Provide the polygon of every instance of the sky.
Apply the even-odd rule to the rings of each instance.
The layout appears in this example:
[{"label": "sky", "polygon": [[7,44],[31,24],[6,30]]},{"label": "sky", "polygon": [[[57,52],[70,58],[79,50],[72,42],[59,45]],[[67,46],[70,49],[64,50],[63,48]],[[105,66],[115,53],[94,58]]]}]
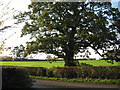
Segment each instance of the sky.
[{"label": "sky", "polygon": [[[21,33],[21,29],[23,25],[24,24],[20,24],[22,25],[16,26],[13,28],[8,30],[4,33],[0,32],[0,41],[5,41],[3,40],[7,39],[6,42],[5,47],[12,47],[19,46],[21,44],[25,45],[25,42],[29,40],[29,38],[28,40],[29,36],[22,37],[22,38],[20,37]],[[32,2],[29,0],[5,0],[1,1],[4,3],[8,3],[8,1],[12,1],[11,2],[9,6],[10,8],[14,8],[16,11],[23,12],[28,10],[27,5],[28,5]],[[42,53],[41,53],[37,55],[32,55],[33,57],[37,59],[39,58],[44,59],[46,58],[46,54]],[[9,20],[8,20],[3,24],[5,25],[9,25],[13,24],[15,20],[11,19]],[[112,0],[112,3],[113,7],[118,7],[118,3],[120,0]],[[92,51],[92,55],[89,57],[94,58],[95,58],[99,59],[100,57],[100,56],[94,53],[93,50],[89,49]],[[7,51],[6,53],[4,50],[3,55],[8,55],[11,53]]]}]

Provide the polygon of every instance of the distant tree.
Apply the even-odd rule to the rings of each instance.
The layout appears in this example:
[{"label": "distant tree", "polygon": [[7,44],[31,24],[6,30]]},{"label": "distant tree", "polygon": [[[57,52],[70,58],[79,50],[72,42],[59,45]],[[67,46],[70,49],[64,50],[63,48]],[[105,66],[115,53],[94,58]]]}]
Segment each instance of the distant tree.
[{"label": "distant tree", "polygon": [[[31,35],[31,42],[27,42],[27,46],[25,52],[25,56],[26,56],[31,53],[36,51],[39,52],[44,52],[54,54],[60,57],[64,58],[65,64],[65,66],[75,66],[77,65],[75,60],[73,59],[74,55],[78,53],[79,52],[84,52],[86,51],[88,47],[90,47],[96,51],[102,58],[106,52],[107,51],[111,49],[114,50],[114,46],[119,44],[117,43],[118,41],[117,35],[119,30],[118,26],[120,26],[116,22],[120,20],[120,14],[117,8],[112,8],[110,2],[76,2],[78,3],[72,2],[62,2],[64,3],[56,2],[34,2],[29,5],[29,10],[28,12],[20,13],[19,15],[15,16],[15,19],[18,19],[18,22],[25,22],[25,24],[22,30],[22,36],[29,34]],[[103,50],[103,53],[100,53],[99,50]]]},{"label": "distant tree", "polygon": [[0,45],[0,53],[1,55],[4,50],[4,46],[5,42],[1,42]]},{"label": "distant tree", "polygon": [[20,45],[20,47],[17,46],[13,48],[15,49],[12,50],[12,52],[14,55],[14,59],[20,59],[24,58],[24,52],[23,54],[24,49],[23,45]]},{"label": "distant tree", "polygon": [[51,63],[57,60],[59,58],[57,56],[47,55],[46,60]]},{"label": "distant tree", "polygon": [[1,41],[0,44],[0,54],[3,54],[4,51],[7,51],[11,49],[11,47],[5,47],[5,41]]},{"label": "distant tree", "polygon": [[47,55],[46,60],[47,58],[47,62],[48,60],[51,64],[53,59],[51,55]]},{"label": "distant tree", "polygon": [[10,56],[0,56],[0,60],[12,60],[14,59]]},{"label": "distant tree", "polygon": [[114,60],[119,61],[120,61],[120,46],[118,46],[118,49],[110,50],[106,52],[104,56],[107,58],[105,58],[108,62],[113,63]]}]

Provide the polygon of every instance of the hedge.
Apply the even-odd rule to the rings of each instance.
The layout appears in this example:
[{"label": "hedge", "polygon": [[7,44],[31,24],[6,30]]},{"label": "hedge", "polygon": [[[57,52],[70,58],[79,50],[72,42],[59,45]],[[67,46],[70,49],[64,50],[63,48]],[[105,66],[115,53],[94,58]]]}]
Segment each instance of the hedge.
[{"label": "hedge", "polygon": [[43,67],[29,67],[15,66],[2,66],[2,68],[10,68],[23,69],[30,75],[39,76],[46,76],[46,71],[47,69]]},{"label": "hedge", "polygon": [[22,69],[12,68],[2,68],[2,89],[4,90],[6,88],[31,88],[33,84],[33,80],[29,77],[29,75],[26,71]]},{"label": "hedge", "polygon": [[101,79],[120,79],[120,66],[84,66],[82,67],[60,67],[54,68],[53,73],[55,76],[55,77],[64,78],[86,78]]},{"label": "hedge", "polygon": [[[30,75],[39,76],[53,77],[62,78],[86,78],[101,79],[120,79],[120,66],[79,66],[77,67],[54,67],[49,69],[41,67],[15,67],[18,68],[24,68]],[[14,67],[13,65],[12,67]]]}]

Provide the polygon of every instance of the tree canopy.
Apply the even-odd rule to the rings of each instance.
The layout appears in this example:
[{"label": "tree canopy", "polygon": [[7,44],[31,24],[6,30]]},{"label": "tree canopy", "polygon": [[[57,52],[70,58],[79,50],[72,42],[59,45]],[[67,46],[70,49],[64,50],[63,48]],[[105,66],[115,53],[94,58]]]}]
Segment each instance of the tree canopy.
[{"label": "tree canopy", "polygon": [[[79,52],[84,52],[86,51],[88,47],[90,47],[96,51],[100,56],[104,57],[104,56],[107,52],[107,51],[116,49],[117,46],[118,48],[119,42],[118,44],[119,38],[118,40],[117,33],[118,35],[120,29],[118,23],[120,19],[120,13],[117,8],[112,8],[110,2],[33,2],[28,6],[29,10],[28,12],[20,13],[19,15],[15,16],[15,19],[18,19],[18,22],[25,22],[25,24],[22,30],[22,36],[29,34],[31,35],[31,42],[27,42],[27,46],[24,54],[26,56],[31,53],[40,52],[52,53],[60,57],[63,57],[65,62],[65,66],[75,66],[77,62],[73,59],[74,55],[78,53]],[[98,51],[100,50],[104,51],[101,53]]]}]

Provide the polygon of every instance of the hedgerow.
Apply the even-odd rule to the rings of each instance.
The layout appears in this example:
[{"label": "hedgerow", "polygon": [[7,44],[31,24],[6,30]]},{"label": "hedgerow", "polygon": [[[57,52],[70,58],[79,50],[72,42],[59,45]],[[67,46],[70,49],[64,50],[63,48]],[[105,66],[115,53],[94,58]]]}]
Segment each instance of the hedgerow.
[{"label": "hedgerow", "polygon": [[84,66],[80,67],[60,67],[54,68],[53,73],[55,77],[64,78],[86,78],[101,79],[120,79],[120,66]]},{"label": "hedgerow", "polygon": [[75,78],[86,78],[101,79],[120,79],[120,66],[80,66],[76,67],[54,67],[49,69],[41,67],[15,67],[18,68],[24,68],[30,75],[39,76],[53,77],[62,78],[72,78],[70,79]]},{"label": "hedgerow", "polygon": [[33,84],[32,85],[33,81],[31,78],[30,78],[28,73],[24,70],[19,68],[20,69],[16,68],[2,68],[2,89],[4,90],[6,88],[31,88]]}]

